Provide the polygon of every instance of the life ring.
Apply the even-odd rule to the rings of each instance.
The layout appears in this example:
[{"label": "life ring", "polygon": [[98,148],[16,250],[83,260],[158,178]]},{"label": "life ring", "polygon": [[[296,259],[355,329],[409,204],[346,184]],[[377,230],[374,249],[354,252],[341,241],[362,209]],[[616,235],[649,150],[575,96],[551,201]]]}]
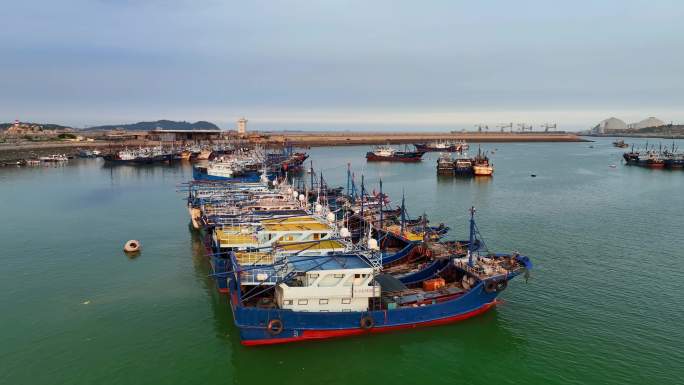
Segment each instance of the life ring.
[{"label": "life ring", "polygon": [[282,321],[279,319],[274,319],[270,320],[267,326],[267,330],[269,334],[273,335],[277,335],[281,333],[283,331],[284,327]]},{"label": "life ring", "polygon": [[490,280],[485,283],[484,288],[485,292],[489,293],[493,293],[497,291],[497,282],[492,280]]},{"label": "life ring", "polygon": [[365,316],[361,318],[360,323],[360,327],[365,330],[367,330],[373,328],[375,324],[375,322],[373,318],[369,316]]},{"label": "life ring", "polygon": [[140,251],[140,242],[136,240],[130,240],[128,241],[127,241],[124,247],[124,251],[130,253],[136,252]]},{"label": "life ring", "polygon": [[507,280],[499,280],[496,284],[496,291],[499,292],[505,290],[507,286]]}]

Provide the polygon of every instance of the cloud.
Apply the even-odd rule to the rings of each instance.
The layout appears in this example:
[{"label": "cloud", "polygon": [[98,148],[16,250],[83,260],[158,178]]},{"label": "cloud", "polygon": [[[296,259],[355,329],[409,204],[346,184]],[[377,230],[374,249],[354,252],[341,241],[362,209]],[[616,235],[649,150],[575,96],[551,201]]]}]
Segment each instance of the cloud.
[{"label": "cloud", "polygon": [[202,112],[229,122],[243,110],[274,125],[279,117],[284,125],[335,122],[339,124],[379,124],[377,117],[395,122],[407,119],[417,124],[431,120],[436,124],[507,119],[503,116],[551,116],[589,126],[596,119],[586,111],[599,111],[602,117],[628,110],[645,117],[656,111],[670,111],[663,119],[684,120],[678,109],[684,102],[684,81],[679,64],[684,58],[684,26],[677,21],[683,16],[684,4],[668,1],[551,3],[539,1],[504,2],[435,2],[428,5],[405,1],[294,1],[272,2],[174,1],[69,0],[45,3],[31,0],[9,4],[7,13],[23,23],[4,23],[0,27],[0,47],[4,55],[0,65],[0,88],[12,91],[0,93],[0,115],[12,120],[20,111],[32,120],[64,116],[75,122],[130,118],[148,119],[159,114],[184,114],[185,120],[209,119]]}]

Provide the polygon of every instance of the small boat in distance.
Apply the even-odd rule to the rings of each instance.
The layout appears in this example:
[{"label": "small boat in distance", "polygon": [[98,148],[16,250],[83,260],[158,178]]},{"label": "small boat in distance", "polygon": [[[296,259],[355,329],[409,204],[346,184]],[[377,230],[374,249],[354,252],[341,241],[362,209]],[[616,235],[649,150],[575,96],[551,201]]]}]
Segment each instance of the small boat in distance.
[{"label": "small boat in distance", "polygon": [[64,162],[68,161],[68,157],[66,155],[62,154],[52,154],[54,155],[43,156],[39,158],[40,161],[45,162]]},{"label": "small boat in distance", "polygon": [[473,160],[473,171],[474,175],[479,176],[489,176],[493,175],[494,169],[488,158],[485,153],[478,148],[478,154]]},{"label": "small boat in distance", "polygon": [[620,139],[621,140],[617,140],[612,143],[614,147],[623,148],[629,147],[627,146],[629,145],[625,143],[624,140]]},{"label": "small boat in distance", "polygon": [[445,141],[435,141],[427,143],[418,143],[414,144],[417,150],[417,151],[428,152],[461,152],[466,150],[470,147],[466,142],[462,140],[458,141],[451,141],[447,140]]},{"label": "small boat in distance", "polygon": [[366,156],[367,161],[382,161],[405,162],[417,162],[421,161],[425,151],[399,151],[388,145],[376,147],[373,151],[367,153]]},{"label": "small boat in distance", "polygon": [[438,174],[448,174],[450,175],[454,173],[454,161],[451,157],[449,153],[445,152],[446,153],[442,153],[437,161],[437,170]]}]

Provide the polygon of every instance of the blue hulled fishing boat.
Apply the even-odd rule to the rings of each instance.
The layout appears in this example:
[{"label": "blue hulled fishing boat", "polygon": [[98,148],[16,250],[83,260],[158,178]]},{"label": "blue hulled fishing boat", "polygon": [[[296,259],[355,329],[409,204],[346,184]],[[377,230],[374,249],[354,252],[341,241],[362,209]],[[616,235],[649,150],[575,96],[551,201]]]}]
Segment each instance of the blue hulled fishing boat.
[{"label": "blue hulled fishing boat", "polygon": [[[227,281],[235,324],[239,329],[243,345],[262,345],[386,332],[401,329],[446,324],[469,318],[485,312],[496,305],[496,298],[507,286],[509,280],[533,267],[530,260],[518,254],[482,254],[471,248],[465,257],[448,259],[441,268],[439,277],[423,281],[422,287],[409,287],[398,278],[382,272],[379,253],[368,252],[328,254],[313,258],[282,259],[271,265],[250,265],[238,262],[235,253],[231,253]],[[475,244],[476,224],[471,213],[471,244]]]}]

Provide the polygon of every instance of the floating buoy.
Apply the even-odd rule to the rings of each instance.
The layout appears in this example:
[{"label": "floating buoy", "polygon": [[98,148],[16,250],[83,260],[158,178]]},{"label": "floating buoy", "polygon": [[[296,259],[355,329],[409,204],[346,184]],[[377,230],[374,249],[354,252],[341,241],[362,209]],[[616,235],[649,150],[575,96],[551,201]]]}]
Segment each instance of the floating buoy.
[{"label": "floating buoy", "polygon": [[128,253],[132,253],[140,251],[140,242],[136,240],[130,240],[125,244],[124,248],[124,251]]}]

